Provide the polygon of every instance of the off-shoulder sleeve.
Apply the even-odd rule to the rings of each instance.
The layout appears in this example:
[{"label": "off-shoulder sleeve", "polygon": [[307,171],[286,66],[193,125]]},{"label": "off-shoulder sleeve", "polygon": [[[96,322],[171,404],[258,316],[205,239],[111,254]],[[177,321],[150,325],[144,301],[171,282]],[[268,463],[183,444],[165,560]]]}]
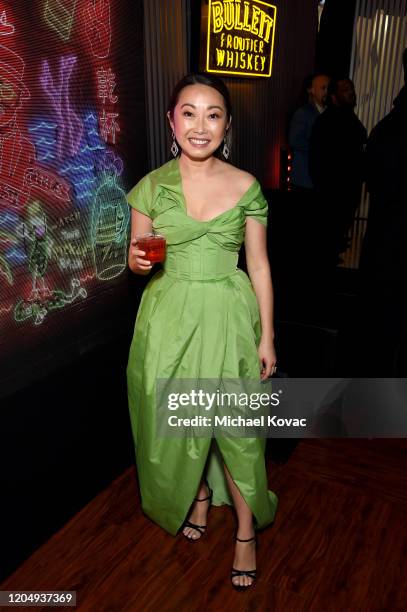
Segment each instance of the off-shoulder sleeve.
[{"label": "off-shoulder sleeve", "polygon": [[244,208],[246,217],[250,217],[254,218],[261,223],[267,227],[268,217],[268,204],[263,194],[259,183],[256,181],[252,188],[249,189],[250,195]]},{"label": "off-shoulder sleeve", "polygon": [[146,215],[151,217],[151,212],[152,196],[151,187],[148,175],[146,175],[130,190],[126,196],[127,201],[131,207]]}]

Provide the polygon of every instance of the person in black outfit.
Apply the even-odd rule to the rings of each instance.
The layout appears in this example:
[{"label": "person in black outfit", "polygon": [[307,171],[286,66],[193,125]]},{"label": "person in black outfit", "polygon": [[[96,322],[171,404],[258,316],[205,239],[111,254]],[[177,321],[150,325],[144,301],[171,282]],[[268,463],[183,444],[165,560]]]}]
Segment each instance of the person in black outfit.
[{"label": "person in black outfit", "polygon": [[[329,77],[318,73],[304,80],[303,89],[307,95],[307,100],[295,111],[289,123],[288,140],[292,154],[290,188],[279,197],[284,198],[281,206],[273,208],[274,221],[271,238],[272,248],[272,260],[274,264],[277,300],[276,310],[291,318],[310,321],[314,320],[319,301],[316,297],[319,287],[319,277],[316,273],[319,257],[317,226],[318,214],[313,188],[308,169],[308,157],[309,141],[313,125],[316,119],[325,108]],[[297,221],[293,225],[293,218]]]},{"label": "person in black outfit", "polygon": [[348,233],[353,221],[355,212],[360,203],[362,182],[364,177],[364,148],[367,138],[367,131],[354,112],[356,104],[356,96],[353,83],[349,78],[331,79],[328,89],[328,107],[316,120],[311,134],[309,156],[309,168],[311,179],[314,185],[319,207],[319,229],[321,257],[332,272],[339,261],[339,256],[348,246]]},{"label": "person in black outfit", "polygon": [[308,91],[308,101],[296,110],[291,120],[289,130],[289,144],[293,155],[292,162],[292,169],[291,182],[292,186],[300,190],[300,193],[313,187],[309,174],[308,153],[309,141],[315,119],[326,109],[327,90],[329,82],[329,77],[323,74],[316,74],[312,79]]},{"label": "person in black outfit", "polygon": [[407,303],[405,287],[407,276],[407,47],[403,54],[405,84],[395,100],[393,110],[374,127],[368,139],[366,160],[367,164],[367,185],[370,195],[370,205],[366,234],[364,239],[360,266],[361,284],[361,311],[360,316],[365,334],[361,341],[363,348],[363,356],[361,360],[367,376],[407,376],[406,350],[407,342]]}]

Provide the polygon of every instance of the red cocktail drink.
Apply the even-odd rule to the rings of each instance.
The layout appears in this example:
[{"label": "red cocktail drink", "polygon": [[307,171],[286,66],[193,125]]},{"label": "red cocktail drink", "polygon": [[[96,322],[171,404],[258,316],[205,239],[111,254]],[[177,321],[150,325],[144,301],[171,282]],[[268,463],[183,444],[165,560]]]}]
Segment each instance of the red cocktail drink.
[{"label": "red cocktail drink", "polygon": [[166,254],[166,242],[165,237],[159,234],[147,233],[148,234],[143,234],[136,237],[138,241],[137,246],[139,249],[145,252],[145,256],[143,258],[153,263],[162,262],[165,260]]}]

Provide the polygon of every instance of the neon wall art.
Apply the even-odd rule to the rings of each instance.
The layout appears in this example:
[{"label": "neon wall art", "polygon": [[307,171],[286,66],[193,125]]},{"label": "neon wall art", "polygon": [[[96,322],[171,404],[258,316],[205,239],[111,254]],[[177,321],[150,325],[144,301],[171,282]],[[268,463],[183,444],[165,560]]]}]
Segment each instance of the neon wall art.
[{"label": "neon wall art", "polygon": [[0,347],[3,358],[9,346],[17,346],[21,339],[30,337],[30,347],[36,346],[35,331],[50,325],[50,335],[55,329],[57,312],[64,312],[64,323],[69,334],[69,323],[77,310],[85,319],[86,303],[95,304],[95,297],[101,290],[112,299],[116,287],[127,282],[126,272],[130,213],[124,196],[129,187],[125,178],[125,163],[123,159],[120,80],[115,52],[115,15],[120,13],[120,2],[113,0],[33,0],[28,21],[25,1],[0,2]]}]

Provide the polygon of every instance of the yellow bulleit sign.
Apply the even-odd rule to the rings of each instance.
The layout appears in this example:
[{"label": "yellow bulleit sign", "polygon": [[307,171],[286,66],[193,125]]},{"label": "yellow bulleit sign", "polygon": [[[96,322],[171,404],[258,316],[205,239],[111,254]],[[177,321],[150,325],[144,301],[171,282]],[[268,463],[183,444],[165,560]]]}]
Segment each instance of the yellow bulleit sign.
[{"label": "yellow bulleit sign", "polygon": [[260,0],[209,0],[206,60],[206,72],[243,76],[269,77],[271,73],[276,19],[276,6]]}]

